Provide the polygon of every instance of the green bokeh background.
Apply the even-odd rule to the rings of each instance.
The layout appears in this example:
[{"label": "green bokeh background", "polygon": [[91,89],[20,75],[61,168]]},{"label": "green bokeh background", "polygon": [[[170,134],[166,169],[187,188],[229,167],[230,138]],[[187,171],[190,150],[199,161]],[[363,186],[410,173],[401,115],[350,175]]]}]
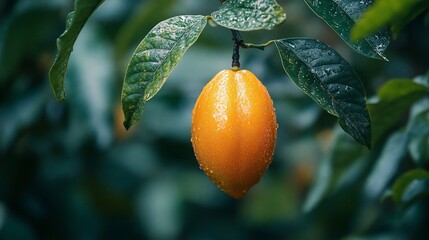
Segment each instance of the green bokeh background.
[{"label": "green bokeh background", "polygon": [[[193,106],[204,85],[219,71],[230,68],[232,49],[231,33],[227,29],[208,26],[179,63],[160,92],[148,102],[141,121],[127,132],[122,125],[123,117],[120,104],[120,93],[126,66],[134,49],[147,32],[159,21],[176,15],[199,14],[208,15],[219,7],[218,1],[164,0],[106,0],[85,25],[75,44],[66,78],[67,100],[63,103],[56,102],[50,87],[47,74],[56,54],[56,38],[64,31],[66,14],[73,10],[73,0],[1,0],[0,5],[0,239],[342,239],[416,239],[425,236],[429,222],[427,200],[403,214],[399,213],[390,199],[380,204],[378,197],[369,196],[365,186],[374,164],[371,157],[361,159],[359,164],[348,165],[347,159],[352,159],[353,150],[361,151],[361,147],[338,129],[336,118],[326,113],[299,90],[284,73],[275,47],[271,46],[262,51],[254,49],[241,49],[241,65],[255,74],[267,88],[273,98],[279,126],[277,143],[273,162],[259,183],[241,200],[234,200],[216,188],[198,167],[190,140],[191,114]],[[348,46],[300,0],[278,0],[288,14],[286,22],[273,31],[246,32],[242,34],[246,42],[263,43],[273,39],[302,36],[319,39],[334,48],[352,65],[363,80],[368,96],[372,96],[383,83],[392,78],[410,78],[425,73],[429,67],[429,32],[422,16],[413,21],[391,44],[386,53],[390,62],[370,59],[356,53]],[[303,209],[310,187],[316,180],[317,173],[338,135],[346,144],[341,167],[361,169],[348,171],[343,184],[328,195],[310,212]],[[386,168],[380,177],[398,175],[397,169],[410,167],[410,160],[406,159],[393,170]],[[366,155],[377,155],[377,148]]]}]

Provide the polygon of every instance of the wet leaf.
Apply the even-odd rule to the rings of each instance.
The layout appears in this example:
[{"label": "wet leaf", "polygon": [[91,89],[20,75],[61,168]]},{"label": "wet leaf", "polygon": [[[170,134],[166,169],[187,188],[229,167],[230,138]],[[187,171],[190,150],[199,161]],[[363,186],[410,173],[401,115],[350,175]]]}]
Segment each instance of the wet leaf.
[{"label": "wet leaf", "polygon": [[382,86],[378,92],[378,98],[369,102],[368,107],[370,112],[373,128],[372,137],[372,141],[375,145],[378,141],[388,129],[392,127],[414,102],[424,96],[429,94],[429,87],[426,87],[409,79],[392,79]]},{"label": "wet leaf", "polygon": [[429,172],[425,170],[421,169],[415,169],[405,173],[396,180],[392,188],[393,194],[393,198],[396,204],[399,205],[403,202],[404,194],[405,193],[407,189],[413,181],[419,181],[427,179],[429,179]]},{"label": "wet leaf", "polygon": [[371,34],[377,31],[390,25],[397,26],[394,28],[400,28],[395,30],[396,34],[402,26],[407,21],[417,12],[425,8],[429,7],[429,3],[425,0],[409,0],[405,1],[391,0],[377,0],[361,17],[352,30],[351,34],[352,38],[357,40],[362,39]]},{"label": "wet leaf", "polygon": [[161,22],[152,29],[140,43],[133,54],[128,66],[125,78],[121,97],[125,118],[124,125],[127,129],[141,118],[146,102],[152,98],[161,88],[174,68],[188,48],[196,41],[207,23],[206,17],[199,15],[189,15],[185,16],[176,16]]},{"label": "wet leaf", "polygon": [[64,85],[65,77],[66,72],[70,55],[73,49],[73,46],[81,30],[89,18],[92,14],[105,0],[96,0],[92,1],[84,0],[75,0],[75,10],[67,15],[66,25],[66,29],[64,33],[57,39],[58,54],[49,72],[49,79],[55,95],[58,101],[63,101],[65,98],[65,89]]},{"label": "wet leaf", "polygon": [[367,110],[365,92],[361,81],[355,72],[351,67],[340,55],[327,45],[317,40],[301,38],[303,39],[286,39],[273,41],[279,52],[284,70],[300,89],[304,92],[329,113],[338,117],[341,127],[358,142],[370,148],[371,143],[371,129],[369,115]]},{"label": "wet leaf", "polygon": [[252,0],[227,0],[222,5],[219,10],[212,13],[211,15],[214,21],[219,25],[224,26],[224,27],[241,31],[250,31],[263,29],[268,30],[273,28],[282,23],[286,19],[286,15],[281,6],[274,0],[260,0],[256,1]]},{"label": "wet leaf", "polygon": [[372,0],[359,0],[361,1],[353,0],[305,0],[308,6],[333,29],[346,43],[358,52],[369,57],[374,58],[387,60],[383,53],[389,44],[390,39],[388,31],[381,31],[362,39],[362,41],[354,41],[349,37],[353,27],[360,17],[372,3]]}]

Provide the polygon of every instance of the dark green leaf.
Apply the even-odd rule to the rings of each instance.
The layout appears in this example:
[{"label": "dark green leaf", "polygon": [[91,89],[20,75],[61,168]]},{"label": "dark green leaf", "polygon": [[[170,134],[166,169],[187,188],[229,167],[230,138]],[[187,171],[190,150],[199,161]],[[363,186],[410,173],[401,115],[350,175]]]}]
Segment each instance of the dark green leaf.
[{"label": "dark green leaf", "polygon": [[363,38],[368,35],[388,26],[388,25],[397,24],[401,25],[408,20],[409,16],[414,15],[414,12],[417,11],[423,7],[429,5],[427,0],[409,0],[405,1],[391,0],[377,0],[361,17],[352,30],[351,34],[352,38],[358,40]]},{"label": "dark green leaf", "polygon": [[125,77],[121,98],[125,117],[124,125],[127,129],[141,118],[146,102],[154,96],[161,88],[174,68],[188,48],[196,41],[207,23],[207,17],[198,15],[190,15],[186,16],[177,16],[164,21],[155,26],[146,36],[137,47],[129,63]]},{"label": "dark green leaf", "polygon": [[371,143],[371,131],[369,115],[367,110],[365,92],[361,81],[349,64],[336,52],[331,48],[325,44],[317,40],[311,39],[284,39],[274,41],[279,52],[284,70],[300,89],[308,95],[323,108],[332,115],[339,117],[339,122],[342,128],[354,138],[358,142],[370,148]]},{"label": "dark green leaf", "polygon": [[370,111],[373,129],[372,136],[372,142],[376,143],[385,132],[387,130],[392,127],[413,103],[420,98],[429,93],[429,88],[408,79],[396,79],[388,82],[378,91],[378,98],[368,104],[369,111]]},{"label": "dark green leaf", "polygon": [[256,1],[252,0],[227,0],[222,5],[219,10],[212,13],[211,16],[216,23],[227,28],[243,31],[249,31],[265,29],[268,30],[273,28],[282,23],[286,19],[286,15],[280,5],[274,0],[260,0]]},{"label": "dark green leaf", "polygon": [[408,147],[410,154],[413,159],[417,164],[422,165],[426,164],[429,160],[429,104],[429,100],[426,98],[421,101],[417,102],[413,107],[411,111],[410,118],[407,128],[407,135],[409,139],[409,143]]},{"label": "dark green leaf", "polygon": [[[57,23],[60,10],[52,6],[42,5],[40,2],[32,1],[23,8],[15,8],[10,15],[11,17],[0,23],[0,86],[7,78],[10,82],[15,74],[22,74],[22,69],[20,70],[21,65],[25,62],[30,65],[44,52],[49,51],[52,43],[56,36],[53,30],[59,27]],[[28,31],[29,23],[31,23],[31,27],[35,31]]]},{"label": "dark green leaf", "polygon": [[390,38],[387,30],[378,32],[364,38],[360,41],[354,41],[349,37],[353,27],[360,17],[372,3],[372,0],[305,0],[308,6],[333,29],[346,43],[358,52],[369,57],[374,58],[387,60],[383,53],[389,44]]},{"label": "dark green leaf", "polygon": [[429,172],[425,170],[421,169],[415,169],[410,171],[409,171],[398,178],[395,182],[392,189],[393,193],[393,198],[397,205],[400,205],[403,201],[404,194],[407,189],[412,182],[416,180],[420,180],[429,179]]},{"label": "dark green leaf", "polygon": [[392,21],[391,25],[391,29],[393,37],[396,38],[403,27],[412,21],[419,15],[429,8],[429,2],[421,1],[420,4],[415,5],[408,13],[404,14],[402,14],[401,18],[396,18]]},{"label": "dark green leaf", "polygon": [[370,199],[374,199],[379,198],[394,175],[395,175],[401,161],[406,153],[406,148],[407,138],[405,132],[397,132],[389,137],[389,138],[384,145],[382,150],[371,172],[366,181],[364,189],[366,197]]},{"label": "dark green leaf", "polygon": [[19,98],[14,98],[13,101],[3,102],[0,105],[0,132],[3,134],[0,134],[0,153],[9,149],[11,145],[20,132],[23,131],[30,125],[37,121],[44,109],[46,100],[45,95],[45,91],[41,88],[32,88],[31,91],[28,91]]},{"label": "dark green leaf", "polygon": [[426,181],[420,180],[422,181],[416,181],[411,184],[408,188],[404,194],[403,199],[404,204],[402,206],[402,211],[406,210],[415,204],[419,201],[424,197],[427,197],[429,194],[429,189],[427,186]]},{"label": "dark green leaf", "polygon": [[55,95],[58,101],[63,101],[65,98],[65,89],[64,85],[66,70],[67,72],[68,61],[71,53],[73,49],[73,46],[81,30],[92,13],[98,8],[98,6],[104,2],[104,0],[95,0],[91,1],[83,0],[75,0],[75,10],[67,15],[66,25],[66,29],[64,33],[57,39],[58,54],[55,60],[53,65],[50,70],[49,75],[51,85],[53,89]]},{"label": "dark green leaf", "polygon": [[[68,125],[78,127],[80,131],[71,131],[74,135],[76,141],[84,142],[90,139],[92,143],[101,149],[109,146],[112,139],[112,123],[111,116],[116,97],[112,96],[113,90],[116,86],[115,82],[116,78],[112,55],[110,51],[106,51],[110,46],[105,37],[97,31],[97,25],[88,22],[80,34],[79,39],[75,44],[74,49],[74,57],[70,59],[69,66],[70,71],[69,80],[67,84],[68,93],[73,97],[68,99],[67,105],[70,107]],[[68,148],[76,150],[75,146],[69,143]]]},{"label": "dark green leaf", "polygon": [[345,179],[350,172],[351,168],[363,157],[366,152],[365,147],[355,144],[352,138],[337,128],[335,131],[335,138],[330,150],[326,157],[323,158],[318,168],[317,176],[304,204],[303,209],[306,212],[310,211],[316,207],[317,205],[323,198],[337,189],[341,183],[341,181]]}]

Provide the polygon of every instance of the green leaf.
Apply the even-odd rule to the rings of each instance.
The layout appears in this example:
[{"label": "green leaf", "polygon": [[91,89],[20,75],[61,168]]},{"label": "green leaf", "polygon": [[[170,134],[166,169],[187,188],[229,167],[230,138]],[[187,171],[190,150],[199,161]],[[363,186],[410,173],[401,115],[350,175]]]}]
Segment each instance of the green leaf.
[{"label": "green leaf", "polygon": [[377,0],[362,16],[356,24],[356,25],[352,30],[351,35],[353,39],[357,40],[361,39],[370,34],[389,25],[401,25],[405,22],[409,20],[410,16],[415,15],[415,11],[419,11],[422,7],[429,6],[427,0],[409,0],[405,1],[391,0]]},{"label": "green leaf", "polygon": [[[53,30],[58,28],[58,17],[60,10],[55,6],[43,4],[38,1],[31,1],[23,7],[17,7],[12,10],[9,16],[0,23],[0,85],[15,79],[17,74],[22,74],[22,67],[29,65],[34,65],[41,54],[51,50],[52,39],[57,37]],[[35,31],[29,32],[29,22],[32,29],[38,29]]]},{"label": "green leaf", "polygon": [[85,0],[75,0],[75,10],[68,14],[66,22],[66,29],[64,33],[57,39],[58,54],[49,72],[49,79],[55,95],[58,101],[63,101],[65,98],[65,89],[64,85],[66,70],[67,72],[68,61],[71,53],[73,49],[73,46],[81,30],[90,16],[105,0],[95,0],[91,1]]},{"label": "green leaf", "polygon": [[275,40],[274,42],[279,52],[284,70],[300,89],[304,92],[329,113],[338,117],[341,127],[358,142],[370,148],[371,142],[371,129],[369,115],[367,110],[365,92],[361,81],[355,72],[351,67],[340,55],[327,45],[317,40],[301,38],[303,39],[291,39]]},{"label": "green leaf", "polygon": [[384,55],[385,50],[389,44],[390,40],[389,34],[387,30],[381,31],[366,37],[359,41],[355,41],[351,39],[350,34],[353,27],[360,17],[368,8],[372,4],[373,0],[305,0],[308,6],[333,29],[345,42],[359,53],[372,58],[383,59],[387,61],[387,59]]},{"label": "green leaf", "polygon": [[423,2],[422,0],[421,4],[418,4],[413,7],[408,13],[403,15],[401,18],[394,18],[391,24],[391,29],[393,37],[396,38],[403,27],[412,21],[418,16],[422,13],[429,8],[429,2]]},{"label": "green leaf", "polygon": [[355,164],[359,163],[362,158],[368,151],[363,146],[355,144],[352,138],[346,134],[337,127],[334,133],[334,141],[329,152],[322,160],[319,166],[316,178],[313,185],[308,194],[304,203],[303,211],[308,212],[315,208],[322,200],[326,196],[330,194],[339,188],[343,180],[350,176]]},{"label": "green leaf", "polygon": [[389,81],[381,87],[378,93],[378,98],[373,101],[369,101],[368,106],[370,112],[372,123],[372,141],[375,145],[378,141],[387,130],[393,126],[414,102],[429,93],[429,87],[427,87],[408,79],[395,79]]},{"label": "green leaf", "polygon": [[407,189],[413,181],[418,180],[422,180],[429,179],[429,172],[425,170],[421,169],[415,169],[405,173],[396,180],[392,188],[393,196],[393,198],[396,204],[399,205],[403,202],[404,193],[405,193]]},{"label": "green leaf", "polygon": [[406,150],[407,139],[406,134],[402,131],[398,131],[391,135],[385,143],[382,148],[382,150],[376,161],[376,162],[369,175],[365,183],[364,191],[367,198],[371,199],[375,199],[380,197],[385,190],[389,183],[392,179],[396,172],[407,151]]},{"label": "green leaf", "polygon": [[407,130],[407,135],[409,139],[409,143],[408,148],[411,156],[416,163],[421,166],[425,165],[429,160],[429,145],[428,147],[429,139],[429,99],[426,98],[414,104],[411,110],[410,119],[408,123]]},{"label": "green leaf", "polygon": [[281,6],[274,0],[260,0],[256,1],[252,0],[227,0],[222,5],[219,10],[214,12],[211,14],[212,18],[217,24],[227,28],[242,31],[263,30],[261,29],[269,30],[279,25],[286,19],[286,15]]},{"label": "green leaf", "polygon": [[199,15],[189,15],[185,16],[177,16],[161,22],[152,29],[140,43],[133,54],[127,69],[121,95],[123,109],[125,117],[124,125],[127,129],[141,118],[146,102],[152,98],[161,88],[174,68],[188,48],[196,41],[207,23],[207,17]]}]

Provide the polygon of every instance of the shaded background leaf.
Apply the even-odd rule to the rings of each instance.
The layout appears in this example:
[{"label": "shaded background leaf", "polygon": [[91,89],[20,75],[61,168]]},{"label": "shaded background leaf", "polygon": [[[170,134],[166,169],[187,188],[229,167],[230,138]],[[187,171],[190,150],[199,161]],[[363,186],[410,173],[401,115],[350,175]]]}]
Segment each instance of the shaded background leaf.
[{"label": "shaded background leaf", "polygon": [[421,169],[415,169],[405,173],[396,180],[392,188],[393,198],[394,199],[396,204],[399,205],[403,202],[404,194],[409,186],[414,181],[420,180],[429,179],[429,172],[425,170]]},{"label": "shaded background leaf", "polygon": [[279,52],[283,67],[286,72],[299,88],[312,98],[317,103],[329,113],[338,117],[341,127],[355,139],[359,143],[370,147],[371,143],[371,132],[370,121],[366,105],[366,100],[365,91],[361,81],[355,72],[351,67],[340,55],[327,45],[317,40],[309,39],[285,39],[274,41]]},{"label": "shaded background leaf", "polygon": [[[32,2],[31,4],[23,5],[18,4],[16,8],[12,10],[13,16],[5,21],[5,25],[0,30],[0,42],[4,43],[0,45],[0,86],[6,84],[8,80],[14,76],[19,74],[19,71],[26,63],[30,59],[34,56],[38,56],[39,58],[43,58],[43,52],[50,48],[46,47],[53,42],[55,38],[55,31],[51,31],[58,26],[58,21],[60,18],[58,7],[52,6],[47,7],[40,3]],[[38,29],[37,33],[28,30],[28,22],[32,22],[33,27]],[[35,64],[35,68],[42,68],[46,66],[39,66]]]},{"label": "shaded background leaf", "polygon": [[367,151],[364,147],[358,145],[347,135],[337,127],[331,147],[329,151],[319,164],[317,176],[312,187],[307,196],[302,209],[306,212],[313,210],[326,196],[332,194],[341,187],[345,180],[352,170],[351,166],[355,165],[359,165],[359,161],[363,161],[362,158]]},{"label": "shaded background leaf", "polygon": [[350,35],[353,27],[360,17],[368,8],[372,4],[373,0],[362,0],[358,1],[352,0],[305,0],[308,6],[333,29],[346,43],[358,52],[368,57],[388,60],[384,55],[384,52],[389,44],[390,40],[389,34],[387,30],[379,31],[371,35],[366,35],[357,41],[351,39]]},{"label": "shaded background leaf", "polygon": [[412,108],[410,115],[410,119],[407,126],[407,136],[409,139],[409,143],[408,148],[411,156],[418,166],[424,166],[428,163],[429,159],[429,144],[428,146],[429,138],[429,98],[425,98],[415,103]]},{"label": "shaded background leaf", "polygon": [[138,121],[143,113],[146,102],[154,96],[161,88],[174,68],[188,48],[196,41],[207,23],[206,17],[199,15],[176,16],[161,22],[157,25],[149,32],[138,46],[133,54],[128,66],[122,90],[121,98],[125,117],[124,125],[127,129]]},{"label": "shaded background leaf", "polygon": [[377,0],[361,17],[352,30],[351,37],[356,40],[360,40],[373,33],[391,25],[393,26],[394,33],[396,37],[400,29],[417,15],[429,7],[429,3],[425,0],[410,0],[406,1],[386,0]]},{"label": "shaded background leaf", "polygon": [[240,31],[244,31],[263,30],[261,29],[269,30],[280,24],[286,19],[286,15],[281,6],[274,0],[261,0],[257,1],[249,0],[227,0],[222,5],[219,10],[212,13],[211,16],[216,23],[224,27]]},{"label": "shaded background leaf", "polygon": [[375,145],[386,131],[397,123],[398,121],[410,107],[413,103],[424,96],[429,94],[429,88],[413,81],[409,79],[392,79],[380,88],[377,97],[371,99],[368,104],[368,108],[371,116],[373,133],[372,131],[372,141]]},{"label": "shaded background leaf", "polygon": [[364,188],[365,193],[366,197],[371,200],[375,200],[379,199],[387,186],[395,175],[397,170],[407,151],[406,150],[407,139],[406,135],[403,130],[402,132],[397,132],[393,134],[389,137],[379,155],[373,168],[366,181]]}]

